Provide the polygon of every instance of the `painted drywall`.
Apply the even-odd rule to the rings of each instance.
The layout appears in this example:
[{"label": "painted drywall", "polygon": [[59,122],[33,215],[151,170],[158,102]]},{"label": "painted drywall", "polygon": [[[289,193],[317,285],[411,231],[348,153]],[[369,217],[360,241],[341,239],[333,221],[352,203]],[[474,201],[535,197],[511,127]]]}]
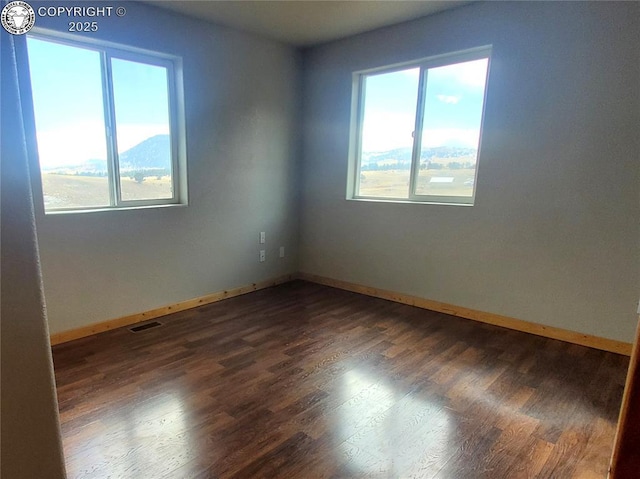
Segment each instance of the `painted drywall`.
[{"label": "painted drywall", "polygon": [[[85,34],[90,37],[178,55],[183,58],[187,140],[189,207],[182,207],[45,216],[38,201],[36,215],[41,252],[45,294],[51,332],[60,332],[292,273],[297,272],[298,212],[297,188],[299,143],[297,132],[300,88],[299,53],[291,47],[138,3],[118,4],[126,6],[126,16],[98,18],[99,32]],[[37,26],[65,30],[69,18],[38,18]],[[267,253],[266,263],[258,263],[259,250],[265,248]],[[259,231],[266,231],[266,245],[258,244]],[[285,246],[286,257],[279,259],[279,246]]]},{"label": "painted drywall", "polygon": [[[640,120],[640,4],[633,2],[484,2],[306,50],[304,61],[304,129],[300,267],[303,272],[371,286],[631,343],[634,336],[639,285],[640,148],[637,131]],[[494,45],[475,203],[472,207],[346,201],[352,72],[489,44]]]},{"label": "painted drywall", "polygon": [[64,479],[65,475],[52,361],[44,303],[36,238],[33,205],[29,181],[24,133],[21,120],[13,42],[9,34],[3,31],[0,35],[2,74],[2,107],[0,118],[2,172],[1,185],[1,343],[2,384],[1,391],[1,446],[0,475],[5,478],[36,479],[45,478]]}]

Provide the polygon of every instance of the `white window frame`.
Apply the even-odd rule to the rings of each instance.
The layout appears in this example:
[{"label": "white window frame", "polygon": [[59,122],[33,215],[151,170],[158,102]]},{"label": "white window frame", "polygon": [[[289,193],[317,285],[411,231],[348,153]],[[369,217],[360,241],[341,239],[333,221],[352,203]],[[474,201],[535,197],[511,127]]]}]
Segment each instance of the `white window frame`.
[{"label": "white window frame", "polygon": [[[178,56],[69,34],[41,28],[34,28],[25,36],[41,40],[94,51],[101,55],[102,94],[105,125],[105,139],[107,146],[107,163],[110,204],[104,206],[68,207],[44,209],[41,172],[38,158],[36,173],[32,175],[37,182],[40,196],[45,214],[80,213],[98,211],[170,206],[188,204],[186,150],[185,110],[183,93],[182,58]],[[169,131],[171,150],[172,186],[172,198],[166,198],[135,200],[124,200],[121,195],[119,163],[118,157],[113,82],[111,68],[111,59],[119,59],[166,68],[168,81]],[[25,118],[33,129],[33,138],[36,143],[36,130],[26,38],[19,53],[19,59],[24,60],[25,69],[20,77],[20,83],[23,96],[29,99],[30,111],[29,116]],[[33,143],[33,150],[37,159],[37,144]]]},{"label": "white window frame", "polygon": [[[467,50],[444,54],[413,61],[387,66],[357,71],[353,73],[353,84],[351,133],[347,189],[347,199],[383,202],[401,202],[471,206],[475,203],[477,178],[479,168],[485,109],[491,60],[492,46],[488,45]],[[419,173],[423,122],[424,118],[424,97],[426,90],[429,69],[468,61],[484,59],[488,60],[479,138],[472,196],[450,196],[422,195],[416,194],[417,177]],[[362,132],[364,120],[364,107],[366,95],[365,78],[370,75],[395,72],[411,68],[420,68],[415,121],[413,136],[413,142],[408,197],[400,198],[359,195],[362,149]]]}]

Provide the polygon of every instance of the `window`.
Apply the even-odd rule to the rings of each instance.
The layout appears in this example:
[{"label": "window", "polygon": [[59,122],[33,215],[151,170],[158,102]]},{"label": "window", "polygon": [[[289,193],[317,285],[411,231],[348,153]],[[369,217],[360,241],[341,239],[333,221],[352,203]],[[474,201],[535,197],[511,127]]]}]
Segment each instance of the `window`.
[{"label": "window", "polygon": [[353,133],[352,180],[349,185],[349,198],[456,204],[474,204],[486,84],[489,70],[490,46],[469,51],[436,57],[403,65],[359,72],[354,75],[355,96]]},{"label": "window", "polygon": [[30,89],[32,96],[38,154],[45,212],[73,211],[186,203],[183,104],[178,94],[180,59],[172,56],[83,42],[63,37],[34,34],[27,37]]}]

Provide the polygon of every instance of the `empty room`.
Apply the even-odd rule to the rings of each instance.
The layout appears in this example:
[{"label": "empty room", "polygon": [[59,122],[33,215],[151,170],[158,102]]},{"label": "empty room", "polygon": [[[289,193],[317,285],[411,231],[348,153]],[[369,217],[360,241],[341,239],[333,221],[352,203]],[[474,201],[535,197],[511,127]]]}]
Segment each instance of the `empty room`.
[{"label": "empty room", "polygon": [[640,2],[449,1],[266,1],[2,2],[1,207],[1,476],[6,479],[401,478],[454,479],[470,478],[629,479],[640,477],[640,388],[636,346],[640,291]]}]

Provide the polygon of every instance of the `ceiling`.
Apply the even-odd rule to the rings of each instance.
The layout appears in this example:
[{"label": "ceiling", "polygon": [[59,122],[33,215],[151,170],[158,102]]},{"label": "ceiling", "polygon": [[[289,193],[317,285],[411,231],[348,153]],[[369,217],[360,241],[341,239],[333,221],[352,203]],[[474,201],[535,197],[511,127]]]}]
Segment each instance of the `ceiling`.
[{"label": "ceiling", "polygon": [[251,32],[299,47],[305,47],[330,41],[457,7],[471,3],[470,1],[436,1],[426,0],[420,1],[398,0],[376,1],[333,0],[319,1],[293,0],[283,1],[279,0],[193,1],[157,1],[146,1],[156,6],[189,16]]}]

